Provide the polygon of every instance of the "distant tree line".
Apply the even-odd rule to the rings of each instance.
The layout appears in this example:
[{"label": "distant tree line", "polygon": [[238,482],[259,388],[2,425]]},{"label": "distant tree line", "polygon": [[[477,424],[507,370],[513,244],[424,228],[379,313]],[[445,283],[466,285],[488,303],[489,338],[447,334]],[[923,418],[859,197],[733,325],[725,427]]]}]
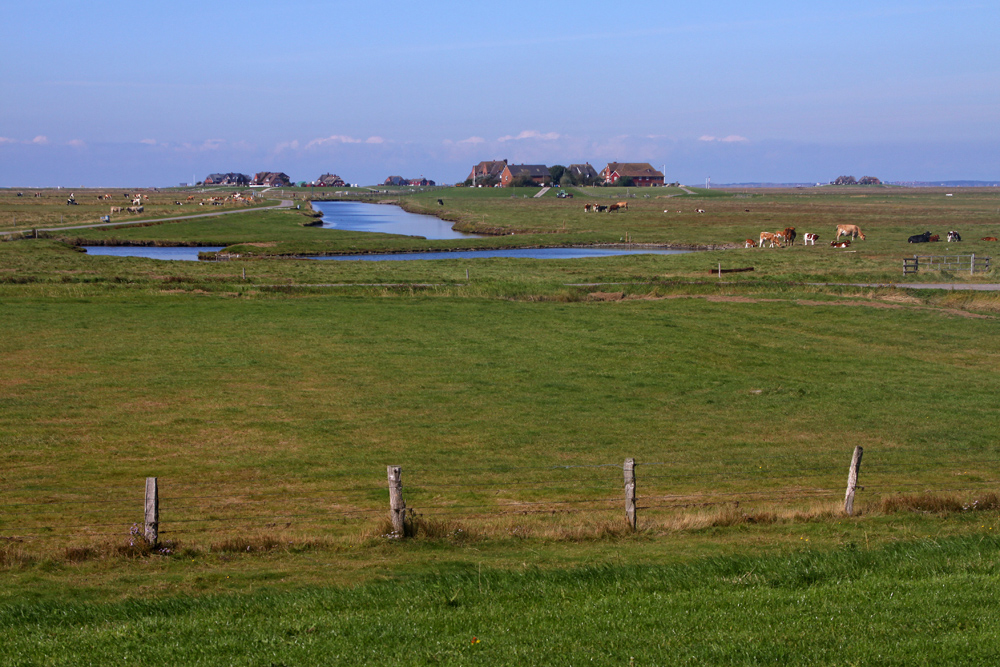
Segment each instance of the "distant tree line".
[{"label": "distant tree line", "polygon": [[840,176],[832,183],[835,185],[881,185],[881,182],[879,178],[871,176],[863,176],[861,179],[857,180],[852,176]]}]

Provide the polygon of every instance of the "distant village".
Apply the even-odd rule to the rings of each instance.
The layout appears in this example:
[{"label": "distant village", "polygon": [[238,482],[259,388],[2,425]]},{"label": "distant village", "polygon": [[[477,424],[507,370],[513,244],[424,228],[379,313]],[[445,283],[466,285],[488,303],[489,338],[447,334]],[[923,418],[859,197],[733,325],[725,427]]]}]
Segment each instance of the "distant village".
[{"label": "distant village", "polygon": [[[474,166],[466,180],[455,185],[474,187],[533,187],[576,185],[600,186],[604,185],[646,187],[665,186],[664,174],[647,163],[608,163],[599,173],[590,163],[549,166],[544,165],[512,164],[504,159],[483,161]],[[339,175],[327,173],[310,182],[304,181],[293,182],[288,175],[282,172],[258,172],[253,177],[240,173],[212,173],[196,185],[222,185],[264,187],[346,187],[350,186]],[[410,179],[394,175],[386,178],[382,185],[404,187],[421,187],[436,186],[435,181],[423,177]]]},{"label": "distant village", "polygon": [[664,174],[647,163],[609,163],[599,172],[589,163],[549,167],[545,165],[511,164],[506,159],[481,162],[474,166],[464,185],[475,187],[516,187],[537,186],[598,185],[640,187],[656,187],[665,185]]}]

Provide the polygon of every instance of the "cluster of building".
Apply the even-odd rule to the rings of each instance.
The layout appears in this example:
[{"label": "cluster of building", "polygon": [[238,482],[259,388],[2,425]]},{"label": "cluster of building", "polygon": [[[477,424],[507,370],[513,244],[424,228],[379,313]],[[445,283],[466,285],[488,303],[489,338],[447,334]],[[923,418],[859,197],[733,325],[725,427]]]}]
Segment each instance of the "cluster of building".
[{"label": "cluster of building", "polygon": [[664,186],[664,174],[647,163],[624,163],[612,162],[599,172],[589,163],[573,164],[563,168],[558,175],[554,174],[559,168],[550,168],[544,165],[511,164],[506,160],[482,161],[474,167],[465,183],[475,186],[484,186],[506,187],[530,181],[539,186],[552,185],[554,179],[577,185],[615,185],[626,183],[639,187]]},{"label": "cluster of building", "polygon": [[422,177],[417,179],[406,179],[400,176],[390,176],[384,181],[383,185],[400,186],[416,186],[420,187],[435,186],[436,182]]},{"label": "cluster of building", "polygon": [[[260,172],[251,177],[245,174],[231,173],[218,173],[210,174],[203,181],[204,185],[260,186],[277,187],[290,187],[294,185],[287,174],[280,172]],[[307,187],[347,187],[345,181],[337,175],[327,173],[310,183],[301,182],[296,185]]]}]

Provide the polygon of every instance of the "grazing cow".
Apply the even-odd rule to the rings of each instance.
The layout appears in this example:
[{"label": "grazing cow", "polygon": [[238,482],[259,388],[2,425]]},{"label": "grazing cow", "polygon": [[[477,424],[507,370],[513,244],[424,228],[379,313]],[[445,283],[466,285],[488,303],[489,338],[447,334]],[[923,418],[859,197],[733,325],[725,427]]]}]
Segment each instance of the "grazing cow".
[{"label": "grazing cow", "polygon": [[850,236],[853,240],[859,237],[863,240],[865,240],[865,236],[857,225],[843,224],[837,226],[837,233],[836,238],[838,239],[843,235]]},{"label": "grazing cow", "polygon": [[597,213],[598,212],[608,212],[608,206],[602,205],[597,205],[595,209]]},{"label": "grazing cow", "polygon": [[16,195],[18,197],[23,197],[23,193],[21,192],[17,192]]},{"label": "grazing cow", "polygon": [[780,243],[778,235],[770,232],[761,232],[759,239],[759,247],[763,248],[765,243],[768,243],[768,247],[775,247],[776,243]]},{"label": "grazing cow", "polygon": [[744,210],[748,213],[752,211],[748,208]]},{"label": "grazing cow", "polygon": [[584,212],[590,212],[596,209],[596,205],[588,203],[583,208]]},{"label": "grazing cow", "polygon": [[804,245],[815,245],[816,240],[818,240],[819,236],[818,234],[810,233],[804,233]]},{"label": "grazing cow", "polygon": [[624,201],[620,201],[622,202],[617,202],[616,205],[618,209],[622,209],[627,210],[628,208],[628,203]]},{"label": "grazing cow", "polygon": [[706,210],[698,208],[700,209],[696,209],[696,213],[703,214],[701,213],[705,213],[705,211]]},{"label": "grazing cow", "polygon": [[985,241],[996,241],[998,240],[997,237],[984,237],[980,240]]},{"label": "grazing cow", "polygon": [[940,240],[940,236],[935,234],[928,239],[928,242],[939,242]]},{"label": "grazing cow", "polygon": [[745,242],[745,248],[751,248],[756,247],[756,243],[751,239],[746,239]]},{"label": "grazing cow", "polygon": [[130,206],[125,210],[129,213],[135,214],[144,212],[144,206],[140,205],[138,206]]},{"label": "grazing cow", "polygon": [[850,240],[842,241],[835,241],[830,242],[831,247],[840,248],[845,248],[850,246],[851,242]]},{"label": "grazing cow", "polygon": [[443,199],[438,199],[437,201],[438,205],[439,205],[443,206],[444,202],[443,203]]},{"label": "grazing cow", "polygon": [[797,234],[794,227],[790,227],[784,229],[782,234],[786,240],[789,245],[793,245],[796,238]]},{"label": "grazing cow", "polygon": [[621,206],[617,203],[613,204],[611,204],[608,208],[608,212],[613,212],[621,209]]},{"label": "grazing cow", "polygon": [[191,201],[195,199],[196,198],[192,195],[189,195],[186,199],[186,201]]},{"label": "grazing cow", "polygon": [[908,239],[908,243],[922,243],[929,242],[932,235],[930,231],[927,231],[921,234],[910,236]]},{"label": "grazing cow", "polygon": [[113,205],[110,209],[110,213],[112,214],[121,213],[122,211],[122,207],[114,206]]},{"label": "grazing cow", "polygon": [[960,234],[956,231],[949,231],[947,237],[947,241],[950,242],[956,241],[957,242],[961,242],[961,238]]},{"label": "grazing cow", "polygon": [[78,204],[74,198],[68,198],[67,201],[67,205],[78,205]]}]

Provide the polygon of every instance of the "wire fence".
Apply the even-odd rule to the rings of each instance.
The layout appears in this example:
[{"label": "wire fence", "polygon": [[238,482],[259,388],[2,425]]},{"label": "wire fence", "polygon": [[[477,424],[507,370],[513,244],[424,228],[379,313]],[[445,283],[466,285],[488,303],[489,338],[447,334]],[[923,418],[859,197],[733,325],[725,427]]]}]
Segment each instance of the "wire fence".
[{"label": "wire fence", "polygon": [[405,536],[423,530],[453,530],[503,526],[506,530],[544,526],[571,530],[582,525],[613,525],[634,529],[655,528],[676,517],[725,509],[738,512],[815,510],[851,512],[855,492],[861,503],[877,503],[881,498],[906,494],[955,494],[968,497],[994,492],[1000,484],[997,460],[982,459],[947,469],[937,462],[891,460],[870,455],[861,469],[861,450],[857,447],[850,468],[832,463],[805,463],[789,457],[698,472],[676,462],[575,463],[545,466],[421,467],[389,467],[387,478],[379,479],[378,471],[335,471],[321,479],[266,481],[219,481],[152,478],[144,490],[139,478],[134,484],[70,488],[44,483],[42,476],[13,483],[0,479],[0,546],[14,542],[82,544],[100,541],[133,545],[139,538],[156,543],[182,540],[208,544],[265,536],[284,541],[353,538],[361,534]]}]

